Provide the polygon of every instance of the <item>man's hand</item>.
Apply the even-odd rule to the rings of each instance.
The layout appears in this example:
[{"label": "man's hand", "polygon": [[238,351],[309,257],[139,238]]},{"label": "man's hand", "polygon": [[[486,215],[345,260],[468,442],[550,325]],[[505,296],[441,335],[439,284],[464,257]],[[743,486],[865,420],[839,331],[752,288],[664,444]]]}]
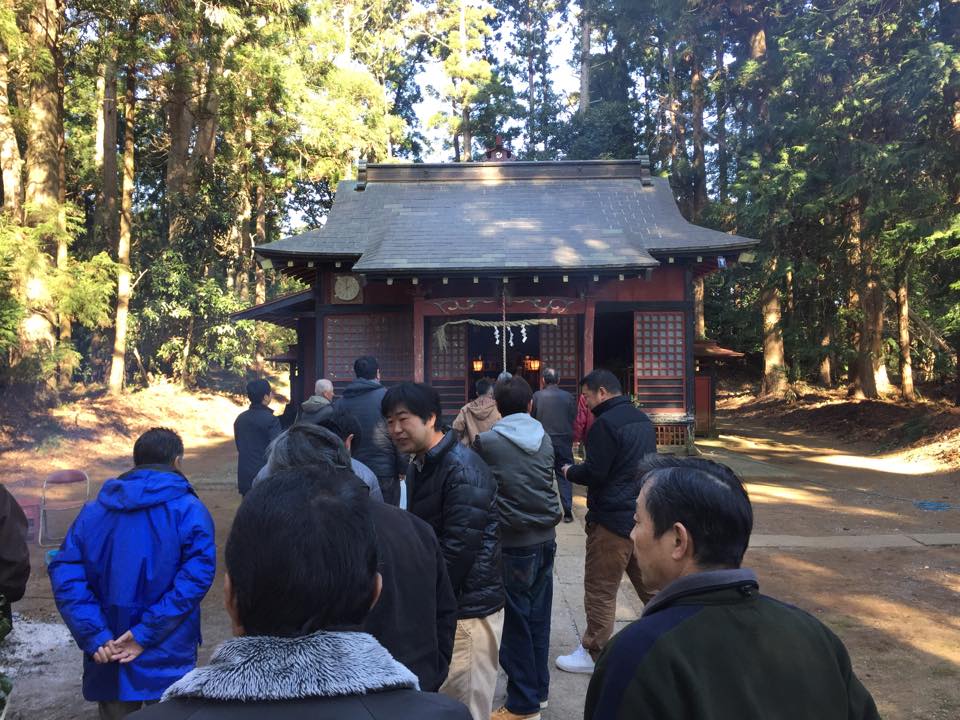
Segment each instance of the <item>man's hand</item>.
[{"label": "man's hand", "polygon": [[108,646],[112,641],[106,645],[102,646],[94,653],[93,658],[97,664],[104,664],[114,661],[110,650]]},{"label": "man's hand", "polygon": [[573,465],[568,463],[568,464],[563,465],[561,468],[561,472],[565,478],[567,477],[567,473],[569,468]]},{"label": "man's hand", "polygon": [[112,655],[112,659],[124,664],[131,662],[137,658],[142,653],[144,649],[136,640],[129,629],[118,638],[108,643]]}]

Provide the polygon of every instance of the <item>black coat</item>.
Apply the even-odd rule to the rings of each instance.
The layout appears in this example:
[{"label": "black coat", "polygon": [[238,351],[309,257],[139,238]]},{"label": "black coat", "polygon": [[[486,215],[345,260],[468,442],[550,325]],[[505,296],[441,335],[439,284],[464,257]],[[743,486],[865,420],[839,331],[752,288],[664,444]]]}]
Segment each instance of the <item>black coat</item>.
[{"label": "black coat", "polygon": [[388,489],[396,485],[398,476],[406,469],[407,458],[398,453],[389,437],[381,411],[381,402],[387,390],[378,381],[359,378],[349,384],[338,401],[338,408],[355,416],[361,426],[361,437],[359,442],[354,441],[351,448],[352,456],[367,465],[379,479],[386,499]]},{"label": "black coat", "polygon": [[148,707],[131,716],[139,720],[469,720],[470,714],[462,704],[446,696],[407,689],[400,689],[362,695],[271,701],[224,701],[220,702],[194,698],[177,698]]},{"label": "black coat", "polygon": [[577,402],[573,395],[554,384],[551,384],[533,394],[533,404],[531,415],[541,423],[544,429],[551,437],[569,437],[572,443],[573,427],[577,411]]},{"label": "black coat", "polygon": [[262,404],[251,404],[250,408],[239,415],[234,424],[235,442],[239,453],[238,464],[238,489],[243,496],[250,488],[254,478],[266,462],[266,447],[282,432],[279,418],[275,416],[270,408]]},{"label": "black coat", "polygon": [[23,598],[30,572],[30,558],[26,540],[28,525],[24,512],[10,492],[0,483],[0,593],[3,597],[0,601],[0,611],[10,619],[10,604]]},{"label": "black coat", "polygon": [[364,621],[363,629],[375,637],[394,657],[417,675],[422,691],[436,691],[445,680],[452,654],[458,609],[439,544],[431,527],[413,514],[384,503],[372,502],[370,506],[376,531],[383,587],[379,601]]},{"label": "black coat", "polygon": [[456,432],[450,431],[424,457],[422,470],[412,461],[407,471],[408,495],[408,509],[431,525],[436,534],[446,561],[448,573],[459,605],[459,619],[485,617],[500,610],[505,605],[501,563],[501,552],[496,501],[496,482],[489,468],[475,452],[459,443]]},{"label": "black coat", "polygon": [[644,455],[656,452],[655,430],[648,417],[633,405],[629,398],[621,395],[611,398],[594,408],[593,413],[596,419],[586,438],[587,460],[583,463],[569,467],[567,480],[587,486],[587,522],[594,522],[623,537],[628,537],[634,525],[633,518],[639,490],[638,466]]}]

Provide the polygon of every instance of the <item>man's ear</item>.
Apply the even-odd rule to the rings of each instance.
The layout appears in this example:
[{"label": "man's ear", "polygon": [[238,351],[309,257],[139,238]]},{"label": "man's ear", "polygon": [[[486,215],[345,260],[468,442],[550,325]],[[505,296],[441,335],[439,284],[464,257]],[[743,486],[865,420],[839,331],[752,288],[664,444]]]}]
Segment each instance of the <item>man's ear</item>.
[{"label": "man's ear", "polygon": [[176,470],[181,471],[182,469],[182,464],[183,456],[181,455],[175,458],[173,462],[173,466]]},{"label": "man's ear", "polygon": [[350,451],[352,443],[354,436],[355,435],[351,433],[346,437],[344,441],[344,445],[345,445],[347,450]]},{"label": "man's ear", "polygon": [[692,559],[694,554],[694,549],[693,540],[688,530],[682,523],[676,522],[671,530],[673,537],[673,546],[671,556],[674,560]]},{"label": "man's ear", "polygon": [[382,593],[383,582],[382,575],[378,572],[375,576],[374,588],[372,594],[370,608],[375,607]]}]

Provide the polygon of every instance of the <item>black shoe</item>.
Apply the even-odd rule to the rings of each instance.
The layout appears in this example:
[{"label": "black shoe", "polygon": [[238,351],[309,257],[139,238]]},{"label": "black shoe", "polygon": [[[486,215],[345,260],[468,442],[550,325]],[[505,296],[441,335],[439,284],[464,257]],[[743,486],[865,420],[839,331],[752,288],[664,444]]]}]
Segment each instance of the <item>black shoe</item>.
[{"label": "black shoe", "polygon": [[569,523],[573,522],[574,519],[571,511],[568,511],[564,513],[563,522],[565,523]]}]

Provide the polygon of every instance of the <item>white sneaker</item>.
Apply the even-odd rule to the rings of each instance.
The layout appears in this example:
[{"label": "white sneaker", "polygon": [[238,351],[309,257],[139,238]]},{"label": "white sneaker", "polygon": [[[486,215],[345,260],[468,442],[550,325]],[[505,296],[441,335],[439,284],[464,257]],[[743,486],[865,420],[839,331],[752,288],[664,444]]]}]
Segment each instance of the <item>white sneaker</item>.
[{"label": "white sneaker", "polygon": [[556,660],[556,666],[561,670],[572,673],[593,674],[595,664],[590,654],[582,645],[578,645],[576,649],[569,655],[559,656]]}]

